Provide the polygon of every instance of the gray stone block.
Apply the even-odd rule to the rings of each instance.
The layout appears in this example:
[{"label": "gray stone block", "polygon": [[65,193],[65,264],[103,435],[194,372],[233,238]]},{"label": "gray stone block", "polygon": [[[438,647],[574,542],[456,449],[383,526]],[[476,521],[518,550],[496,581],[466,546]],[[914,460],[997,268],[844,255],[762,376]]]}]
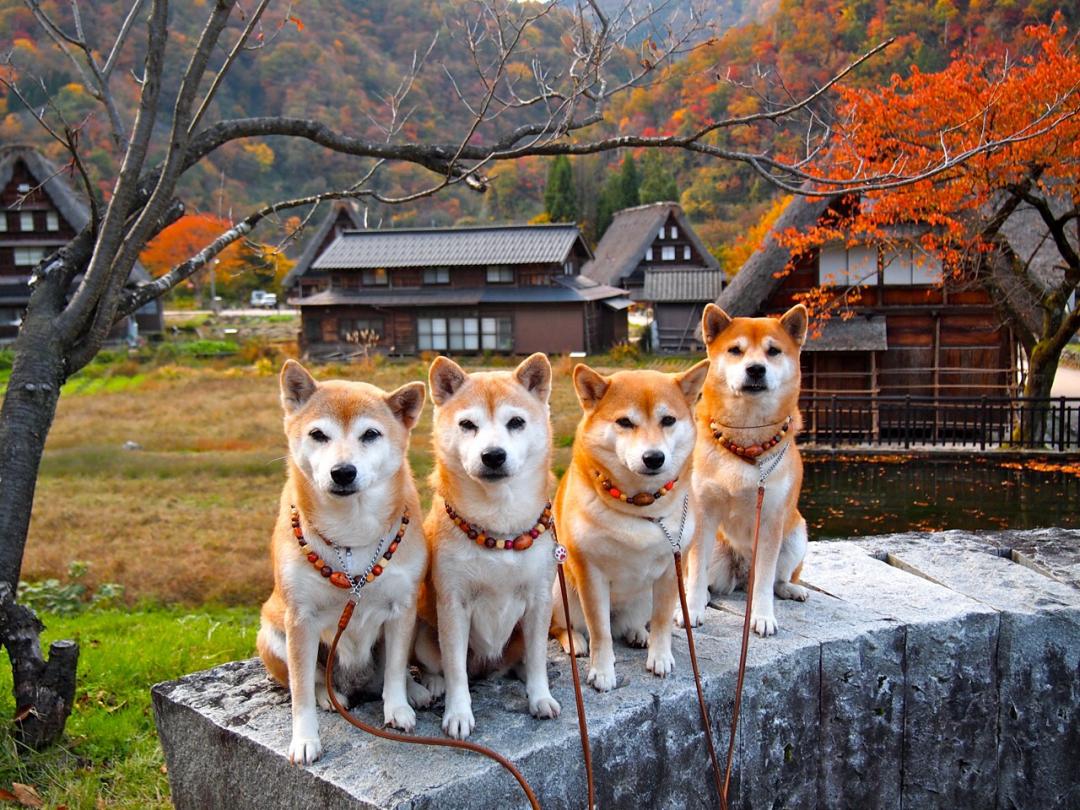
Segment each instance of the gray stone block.
[{"label": "gray stone block", "polygon": [[[811,544],[803,580],[816,591],[807,604],[777,601],[778,635],[751,639],[732,790],[732,807],[1080,807],[1080,770],[1075,765],[1080,743],[1080,623],[1075,589],[1007,556],[1025,537],[954,533],[947,535],[911,535]],[[290,729],[288,694],[270,683],[257,660],[229,664],[153,688],[155,712],[177,808],[470,808],[524,808],[524,798],[513,779],[492,762],[464,752],[406,745],[370,738],[329,713],[320,716],[325,757],[309,769],[292,768],[285,757]],[[682,630],[675,632],[676,674],[663,681],[644,671],[645,652],[617,646],[618,687],[606,695],[585,689],[600,808],[710,808],[717,807]],[[511,679],[482,681],[473,687],[478,741],[505,754],[520,767],[547,809],[582,808],[586,791],[566,657],[552,644],[549,667],[553,692],[564,708],[558,721],[538,721],[528,717],[523,685]],[[695,635],[717,747],[724,757],[731,717],[744,603],[740,594],[717,600]],[[438,737],[441,707],[419,712],[419,733]],[[382,720],[378,701],[353,709],[371,723]]]}]

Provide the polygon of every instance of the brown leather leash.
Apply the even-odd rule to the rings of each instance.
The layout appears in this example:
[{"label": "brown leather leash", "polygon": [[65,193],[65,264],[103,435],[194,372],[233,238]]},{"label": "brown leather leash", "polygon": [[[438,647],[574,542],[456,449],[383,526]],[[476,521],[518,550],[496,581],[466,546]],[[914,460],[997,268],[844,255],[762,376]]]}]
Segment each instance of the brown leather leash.
[{"label": "brown leather leash", "polygon": [[753,599],[753,592],[762,513],[765,491],[765,481],[777,467],[785,455],[789,445],[785,444],[767,468],[760,469],[756,499],[754,531],[746,589],[747,597],[742,632],[740,656],[738,670],[725,772],[720,793],[720,810],[728,810],[730,781],[733,767],[734,752],[746,666]]},{"label": "brown leather leash", "polygon": [[[444,737],[432,737],[417,735],[409,735],[370,725],[355,717],[338,701],[333,686],[333,671],[338,643],[351,619],[357,603],[355,594],[347,602],[339,619],[337,631],[330,646],[326,662],[326,686],[331,703],[340,716],[352,725],[374,736],[398,742],[439,746],[472,751],[493,760],[511,774],[522,788],[533,810],[541,810],[536,794],[516,766],[508,759],[494,750],[472,742]],[[566,548],[558,544],[553,523],[551,529],[555,545],[554,553],[567,623],[570,662],[575,694],[579,728],[586,770],[588,789],[588,810],[594,810],[594,787],[590,748],[582,694],[574,647],[563,566],[567,556]]]}]

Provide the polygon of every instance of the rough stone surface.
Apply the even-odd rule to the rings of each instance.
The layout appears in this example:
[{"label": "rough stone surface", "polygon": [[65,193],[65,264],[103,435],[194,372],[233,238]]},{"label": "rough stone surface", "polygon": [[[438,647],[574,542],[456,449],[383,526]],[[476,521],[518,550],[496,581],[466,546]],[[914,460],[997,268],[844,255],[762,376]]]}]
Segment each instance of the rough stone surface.
[{"label": "rough stone surface", "polygon": [[[732,788],[732,808],[1080,807],[1080,590],[1074,586],[1080,532],[911,534],[812,544],[803,579],[815,591],[806,604],[777,601],[778,636],[751,640]],[[309,769],[293,768],[286,759],[290,723],[288,693],[270,683],[259,661],[238,661],[154,687],[153,700],[176,807],[184,808],[511,808],[527,806],[514,780],[490,761],[461,751],[393,743],[369,737],[330,713],[320,717],[325,757]],[[617,646],[618,687],[608,694],[585,694],[600,808],[716,808],[683,632],[675,631],[676,674],[661,681],[644,670],[645,652]],[[565,710],[555,722],[529,718],[523,685],[510,679],[479,682],[474,688],[475,740],[512,758],[536,790],[545,809],[583,807],[585,790],[569,669],[561,651],[552,643],[549,666],[553,692]],[[716,601],[695,636],[717,747],[726,753],[744,603],[742,593]],[[441,707],[419,712],[419,733],[438,737]],[[380,704],[372,700],[353,709],[371,723],[381,720]]]}]

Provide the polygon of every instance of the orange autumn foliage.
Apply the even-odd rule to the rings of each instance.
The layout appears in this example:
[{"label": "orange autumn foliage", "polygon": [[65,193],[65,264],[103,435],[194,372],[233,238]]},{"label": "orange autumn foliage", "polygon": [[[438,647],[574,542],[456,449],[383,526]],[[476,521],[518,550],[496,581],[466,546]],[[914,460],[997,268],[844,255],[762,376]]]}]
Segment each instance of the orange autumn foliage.
[{"label": "orange autumn foliage", "polygon": [[[781,238],[795,254],[835,241],[889,245],[906,240],[923,249],[926,261],[940,260],[946,276],[965,273],[975,255],[990,251],[995,233],[988,224],[1010,191],[1029,182],[1032,193],[1044,197],[1076,195],[1076,179],[1080,164],[1080,67],[1075,38],[1058,22],[1054,24],[1026,27],[1020,54],[1004,49],[977,56],[959,55],[940,73],[926,74],[914,69],[908,79],[893,75],[890,85],[874,90],[841,88],[838,138],[826,161],[819,166],[820,176],[890,176],[921,173],[941,163],[944,155],[955,156],[974,153],[968,160],[915,184],[868,193],[807,232],[782,234]],[[837,304],[850,299],[850,292],[837,287],[820,287],[809,295],[807,303],[825,317]],[[1007,138],[1008,147],[980,152],[982,143]]]}]

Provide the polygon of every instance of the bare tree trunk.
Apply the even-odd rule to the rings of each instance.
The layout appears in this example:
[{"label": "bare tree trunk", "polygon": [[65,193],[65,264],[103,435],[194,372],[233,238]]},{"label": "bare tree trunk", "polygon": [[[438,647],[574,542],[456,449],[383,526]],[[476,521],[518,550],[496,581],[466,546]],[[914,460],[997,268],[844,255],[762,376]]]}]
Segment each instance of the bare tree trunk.
[{"label": "bare tree trunk", "polygon": [[70,640],[52,643],[48,660],[43,659],[39,637],[43,626],[31,609],[16,604],[14,599],[18,584],[39,467],[45,443],[55,415],[60,388],[66,376],[62,341],[55,327],[49,289],[37,290],[16,342],[15,360],[0,415],[0,641],[7,649],[12,666],[16,710],[14,731],[18,740],[38,750],[58,740],[73,706],[79,646]]},{"label": "bare tree trunk", "polygon": [[1059,364],[1061,350],[1056,339],[1043,339],[1037,342],[1029,354],[1028,370],[1022,393],[1025,399],[1013,428],[1011,440],[1013,445],[1020,447],[1040,447],[1047,442],[1047,419],[1050,409],[1050,401],[1051,391]]}]

